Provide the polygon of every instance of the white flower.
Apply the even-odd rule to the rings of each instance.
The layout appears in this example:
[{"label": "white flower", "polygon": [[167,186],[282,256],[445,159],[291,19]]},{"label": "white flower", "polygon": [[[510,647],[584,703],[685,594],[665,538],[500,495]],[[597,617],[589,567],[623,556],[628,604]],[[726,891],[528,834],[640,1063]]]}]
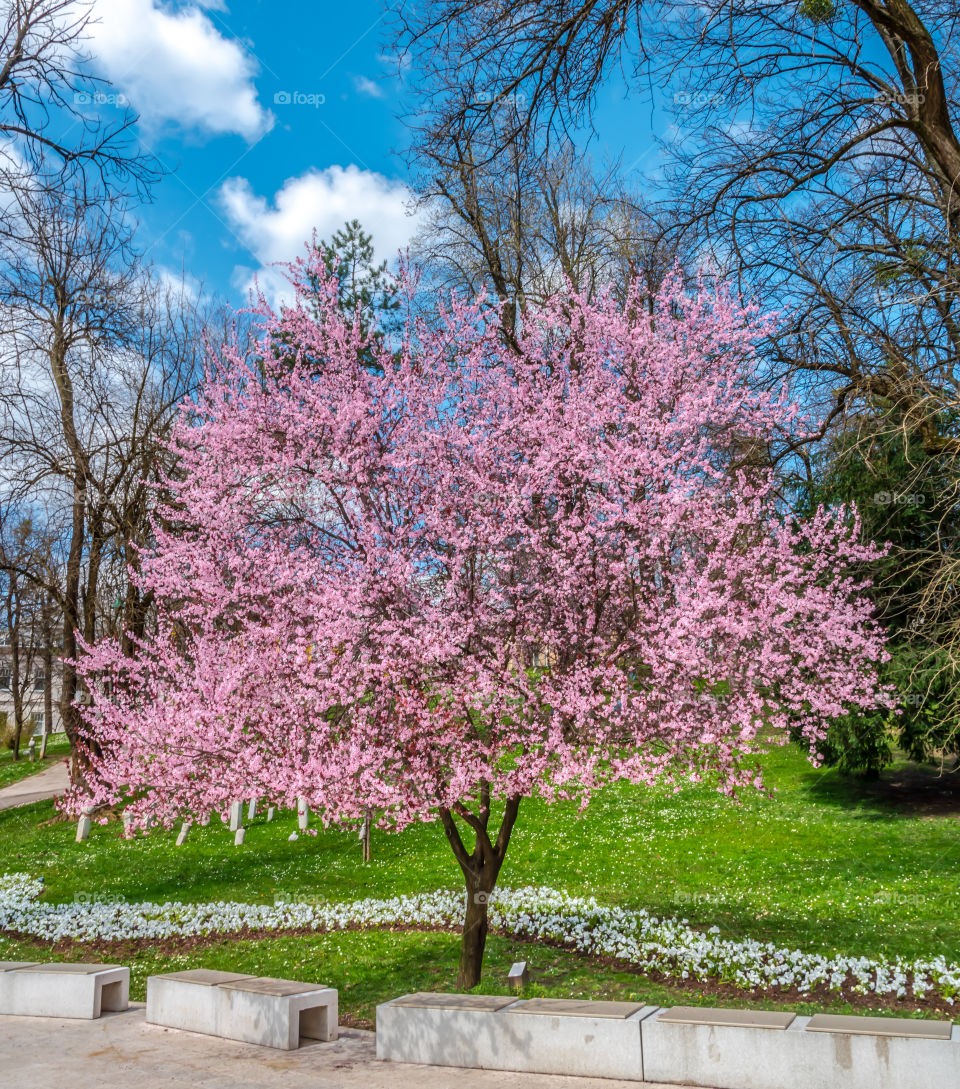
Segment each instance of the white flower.
[{"label": "white flower", "polygon": [[[593,897],[575,897],[549,888],[528,888],[495,891],[489,902],[490,926],[524,939],[556,941],[578,952],[612,957],[642,970],[657,970],[672,978],[704,980],[723,978],[747,988],[796,989],[805,995],[823,983],[836,991],[845,986],[856,992],[904,996],[911,982],[918,997],[933,991],[953,1004],[952,994],[960,988],[960,965],[947,964],[943,957],[913,963],[804,953],[749,939],[725,940],[716,926],[703,933],[681,919],[652,917],[645,911],[600,905]],[[63,904],[40,903],[43,883],[23,873],[0,876],[0,929],[52,941],[67,937],[82,941],[165,938],[235,932],[245,928],[269,931],[293,929],[337,930],[352,926],[380,927],[400,924],[457,930],[463,923],[464,891],[440,890],[424,894],[332,904],[280,901],[271,905],[222,902],[206,903],[129,903],[112,898]]]}]

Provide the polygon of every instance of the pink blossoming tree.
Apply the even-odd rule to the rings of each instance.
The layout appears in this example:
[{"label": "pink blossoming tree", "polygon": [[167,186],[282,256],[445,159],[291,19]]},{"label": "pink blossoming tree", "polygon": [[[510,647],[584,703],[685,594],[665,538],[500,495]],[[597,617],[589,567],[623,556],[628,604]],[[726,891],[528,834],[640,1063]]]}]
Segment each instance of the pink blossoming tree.
[{"label": "pink blossoming tree", "polygon": [[276,315],[260,300],[261,335],[255,354],[217,352],[198,398],[185,409],[174,439],[181,461],[155,517],[155,545],[137,577],[158,602],[158,628],[126,658],[116,642],[87,647],[82,669],[93,698],[84,713],[95,773],[71,805],[126,802],[135,827],[225,810],[233,799],[253,795],[283,807],[303,796],[325,822],[354,822],[372,810],[384,828],[438,818],[464,876],[468,896],[458,984],[467,989],[480,980],[488,907],[524,797],[581,797],[616,778],[645,784],[710,778],[727,792],[759,781],[753,754],[759,731],[799,725],[814,751],[831,717],[884,700],[874,675],[884,648],[849,569],[874,554],[857,543],[849,512],[822,512],[802,526],[779,516],[770,473],[738,467],[734,451],[798,423],[788,400],[751,392],[752,342],[762,327],[721,294],[687,298],[671,279],[650,308],[637,289],[624,305],[567,294],[524,320],[519,355],[504,347],[488,309],[453,300],[433,328],[412,320],[393,350],[338,312],[336,285],[313,258],[296,267],[297,302]]}]

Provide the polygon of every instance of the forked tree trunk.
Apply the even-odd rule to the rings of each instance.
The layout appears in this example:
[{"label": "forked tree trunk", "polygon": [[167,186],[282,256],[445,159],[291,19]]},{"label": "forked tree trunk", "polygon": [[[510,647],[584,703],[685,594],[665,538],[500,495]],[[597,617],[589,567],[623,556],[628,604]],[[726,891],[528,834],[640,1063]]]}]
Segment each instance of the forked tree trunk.
[{"label": "forked tree trunk", "polygon": [[[481,789],[480,810],[475,813],[460,805],[455,810],[441,809],[440,814],[444,829],[465,878],[466,902],[457,985],[460,990],[470,990],[480,982],[488,925],[489,900],[496,885],[518,812],[520,798],[516,796],[507,799],[501,825],[495,841],[491,841],[488,831],[490,812],[489,787]],[[475,834],[474,849],[467,851],[454,818],[455,813]]]}]

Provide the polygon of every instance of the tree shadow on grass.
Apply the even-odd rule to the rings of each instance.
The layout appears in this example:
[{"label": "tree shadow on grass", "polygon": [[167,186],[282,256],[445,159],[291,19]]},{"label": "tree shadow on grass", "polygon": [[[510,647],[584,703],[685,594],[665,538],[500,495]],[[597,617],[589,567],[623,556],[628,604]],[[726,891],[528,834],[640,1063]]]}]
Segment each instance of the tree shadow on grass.
[{"label": "tree shadow on grass", "polygon": [[809,796],[815,801],[847,810],[859,810],[864,817],[878,820],[896,818],[960,819],[960,765],[944,767],[899,759],[892,767],[885,769],[877,779],[842,775],[834,769],[823,771],[813,770],[803,777]]}]

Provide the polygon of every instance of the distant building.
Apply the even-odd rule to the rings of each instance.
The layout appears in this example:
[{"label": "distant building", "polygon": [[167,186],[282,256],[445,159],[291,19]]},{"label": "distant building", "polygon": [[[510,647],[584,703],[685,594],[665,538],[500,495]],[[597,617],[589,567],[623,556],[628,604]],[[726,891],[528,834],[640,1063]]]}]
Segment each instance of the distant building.
[{"label": "distant building", "polygon": [[[52,664],[51,691],[52,721],[47,721],[45,706],[45,695],[47,680],[41,655],[36,653],[31,656],[28,651],[26,656],[33,659],[30,666],[30,674],[24,691],[23,702],[24,724],[22,741],[33,735],[62,732],[63,726],[59,706],[61,690],[62,666],[55,657]],[[14,720],[14,704],[12,682],[11,652],[9,646],[0,646],[0,721],[5,714],[8,727],[12,727]]]}]

